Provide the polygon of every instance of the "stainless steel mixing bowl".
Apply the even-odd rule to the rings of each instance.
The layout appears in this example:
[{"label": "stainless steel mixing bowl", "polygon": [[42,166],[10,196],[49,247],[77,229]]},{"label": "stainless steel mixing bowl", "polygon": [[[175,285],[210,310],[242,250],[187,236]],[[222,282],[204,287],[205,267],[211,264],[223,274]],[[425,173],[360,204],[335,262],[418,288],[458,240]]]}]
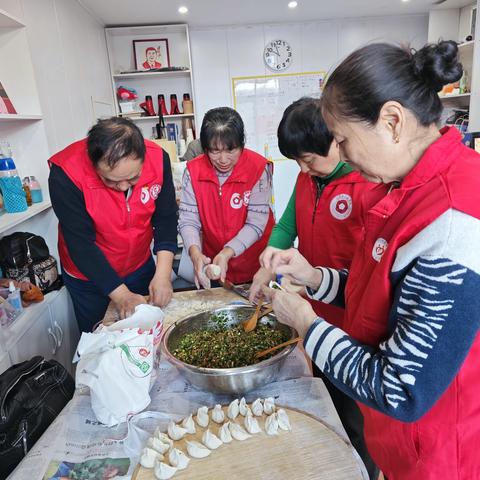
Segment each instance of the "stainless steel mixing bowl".
[{"label": "stainless steel mixing bowl", "polygon": [[[168,328],[163,336],[162,345],[163,352],[169,360],[189,382],[203,390],[216,393],[235,394],[244,393],[262,386],[276,380],[281,366],[290,352],[294,349],[295,345],[288,346],[272,357],[256,364],[244,367],[223,369],[215,368],[202,368],[185,363],[174,356],[171,352],[176,349],[181,338],[187,334],[213,325],[210,319],[215,314],[221,313],[228,317],[227,325],[234,326],[251,316],[256,309],[251,306],[234,305],[197,313],[177,321]],[[278,322],[273,313],[261,318],[259,323],[270,323],[276,329],[282,330],[288,333],[288,338],[295,338],[299,334],[292,328]]]}]

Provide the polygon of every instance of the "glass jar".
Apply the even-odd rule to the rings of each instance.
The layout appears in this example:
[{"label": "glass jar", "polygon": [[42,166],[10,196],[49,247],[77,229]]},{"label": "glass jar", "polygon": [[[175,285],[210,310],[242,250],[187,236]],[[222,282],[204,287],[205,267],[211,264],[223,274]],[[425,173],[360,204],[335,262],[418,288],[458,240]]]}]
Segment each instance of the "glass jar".
[{"label": "glass jar", "polygon": [[29,176],[28,179],[28,184],[30,189],[32,201],[34,203],[39,203],[43,201],[43,195],[41,187],[35,176]]}]

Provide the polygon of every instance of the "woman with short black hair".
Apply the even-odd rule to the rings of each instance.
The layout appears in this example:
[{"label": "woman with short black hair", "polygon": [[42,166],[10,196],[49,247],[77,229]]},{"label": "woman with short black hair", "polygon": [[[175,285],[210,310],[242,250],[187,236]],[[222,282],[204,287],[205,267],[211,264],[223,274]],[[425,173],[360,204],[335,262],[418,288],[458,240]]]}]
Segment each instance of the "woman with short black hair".
[{"label": "woman with short black hair", "polygon": [[[197,284],[208,288],[210,280],[229,280],[234,283],[244,283],[252,280],[254,274],[259,267],[259,256],[265,247],[274,223],[273,215],[270,206],[272,191],[272,174],[271,167],[266,158],[244,147],[245,143],[244,125],[240,115],[232,109],[225,106],[208,110],[202,122],[200,137],[204,154],[188,162],[183,179],[180,206],[179,230],[184,242],[184,247],[192,260]],[[216,268],[207,267],[211,264]]]},{"label": "woman with short black hair", "polygon": [[[49,186],[53,209],[59,220],[59,252],[65,284],[71,296],[80,330],[88,332],[102,319],[111,299],[122,318],[132,313],[137,305],[146,303],[145,295],[149,294],[151,303],[161,306],[168,304],[172,295],[171,275],[173,258],[177,248],[177,208],[169,157],[158,145],[144,139],[138,127],[128,119],[114,117],[98,121],[90,130],[86,138],[72,144],[50,158]],[[150,246],[152,240],[157,263],[153,260]]]},{"label": "woman with short black hair", "polygon": [[323,111],[328,127],[339,144],[342,158],[369,179],[389,185],[389,193],[371,206],[366,215],[364,233],[349,271],[321,267],[313,268],[296,250],[277,252],[266,266],[307,286],[311,298],[346,307],[342,330],[317,316],[308,303],[296,294],[268,290],[278,319],[295,327],[304,339],[305,350],[315,363],[336,386],[357,400],[365,419],[365,439],[373,459],[389,479],[473,479],[479,477],[480,461],[476,448],[480,432],[480,339],[478,335],[480,319],[480,265],[478,254],[480,243],[480,178],[477,173],[480,156],[462,144],[459,132],[454,128],[437,129],[442,108],[438,94],[443,85],[460,79],[462,73],[456,42],[443,41],[415,52],[386,44],[372,44],[353,52],[331,75],[324,90]]}]

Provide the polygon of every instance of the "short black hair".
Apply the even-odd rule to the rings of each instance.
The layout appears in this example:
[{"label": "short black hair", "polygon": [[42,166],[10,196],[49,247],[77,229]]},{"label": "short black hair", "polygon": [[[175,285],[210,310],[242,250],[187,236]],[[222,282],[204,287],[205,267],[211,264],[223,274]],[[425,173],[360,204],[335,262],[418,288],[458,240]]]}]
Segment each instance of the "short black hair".
[{"label": "short black hair", "polygon": [[322,104],[325,111],[343,119],[362,121],[372,125],[377,122],[382,106],[388,101],[396,101],[412,112],[422,126],[427,126],[439,122],[443,108],[438,93],[444,85],[457,81],[462,77],[463,69],[458,60],[458,47],[455,41],[441,41],[435,44],[429,44],[417,51],[385,43],[376,43],[368,45],[353,52],[336,68],[327,81],[323,95]]},{"label": "short black hair", "polygon": [[279,151],[286,157],[292,159],[297,159],[306,153],[314,153],[324,157],[328,155],[333,140],[333,136],[329,131],[322,116],[320,100],[312,97],[302,97],[287,107],[280,122],[277,132]]},{"label": "short black hair", "polygon": [[145,157],[145,144],[143,136],[139,128],[131,121],[125,118],[116,117],[105,119],[100,119],[89,131],[87,137],[87,146],[88,154],[95,168],[101,162],[105,162],[112,170],[120,160],[127,157],[135,157],[143,161]]},{"label": "short black hair", "polygon": [[223,144],[227,149],[231,150],[239,147],[243,149],[245,145],[245,140],[244,123],[239,113],[233,109],[228,107],[219,107],[209,110],[205,115],[202,124],[200,134],[201,145],[204,151],[214,150],[219,143]]}]

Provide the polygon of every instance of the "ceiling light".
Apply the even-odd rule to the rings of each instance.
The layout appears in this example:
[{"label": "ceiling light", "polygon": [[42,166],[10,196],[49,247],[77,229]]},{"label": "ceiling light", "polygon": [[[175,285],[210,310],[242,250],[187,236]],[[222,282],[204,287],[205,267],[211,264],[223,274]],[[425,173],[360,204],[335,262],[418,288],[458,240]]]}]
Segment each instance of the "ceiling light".
[{"label": "ceiling light", "polygon": [[292,9],[296,8],[298,4],[297,1],[292,1],[288,3],[288,7],[291,9]]},{"label": "ceiling light", "polygon": [[188,13],[188,8],[186,6],[182,6],[178,8],[178,12],[181,14],[185,14]]},{"label": "ceiling light", "polygon": [[406,3],[407,2],[410,0],[402,0],[402,2]]}]

